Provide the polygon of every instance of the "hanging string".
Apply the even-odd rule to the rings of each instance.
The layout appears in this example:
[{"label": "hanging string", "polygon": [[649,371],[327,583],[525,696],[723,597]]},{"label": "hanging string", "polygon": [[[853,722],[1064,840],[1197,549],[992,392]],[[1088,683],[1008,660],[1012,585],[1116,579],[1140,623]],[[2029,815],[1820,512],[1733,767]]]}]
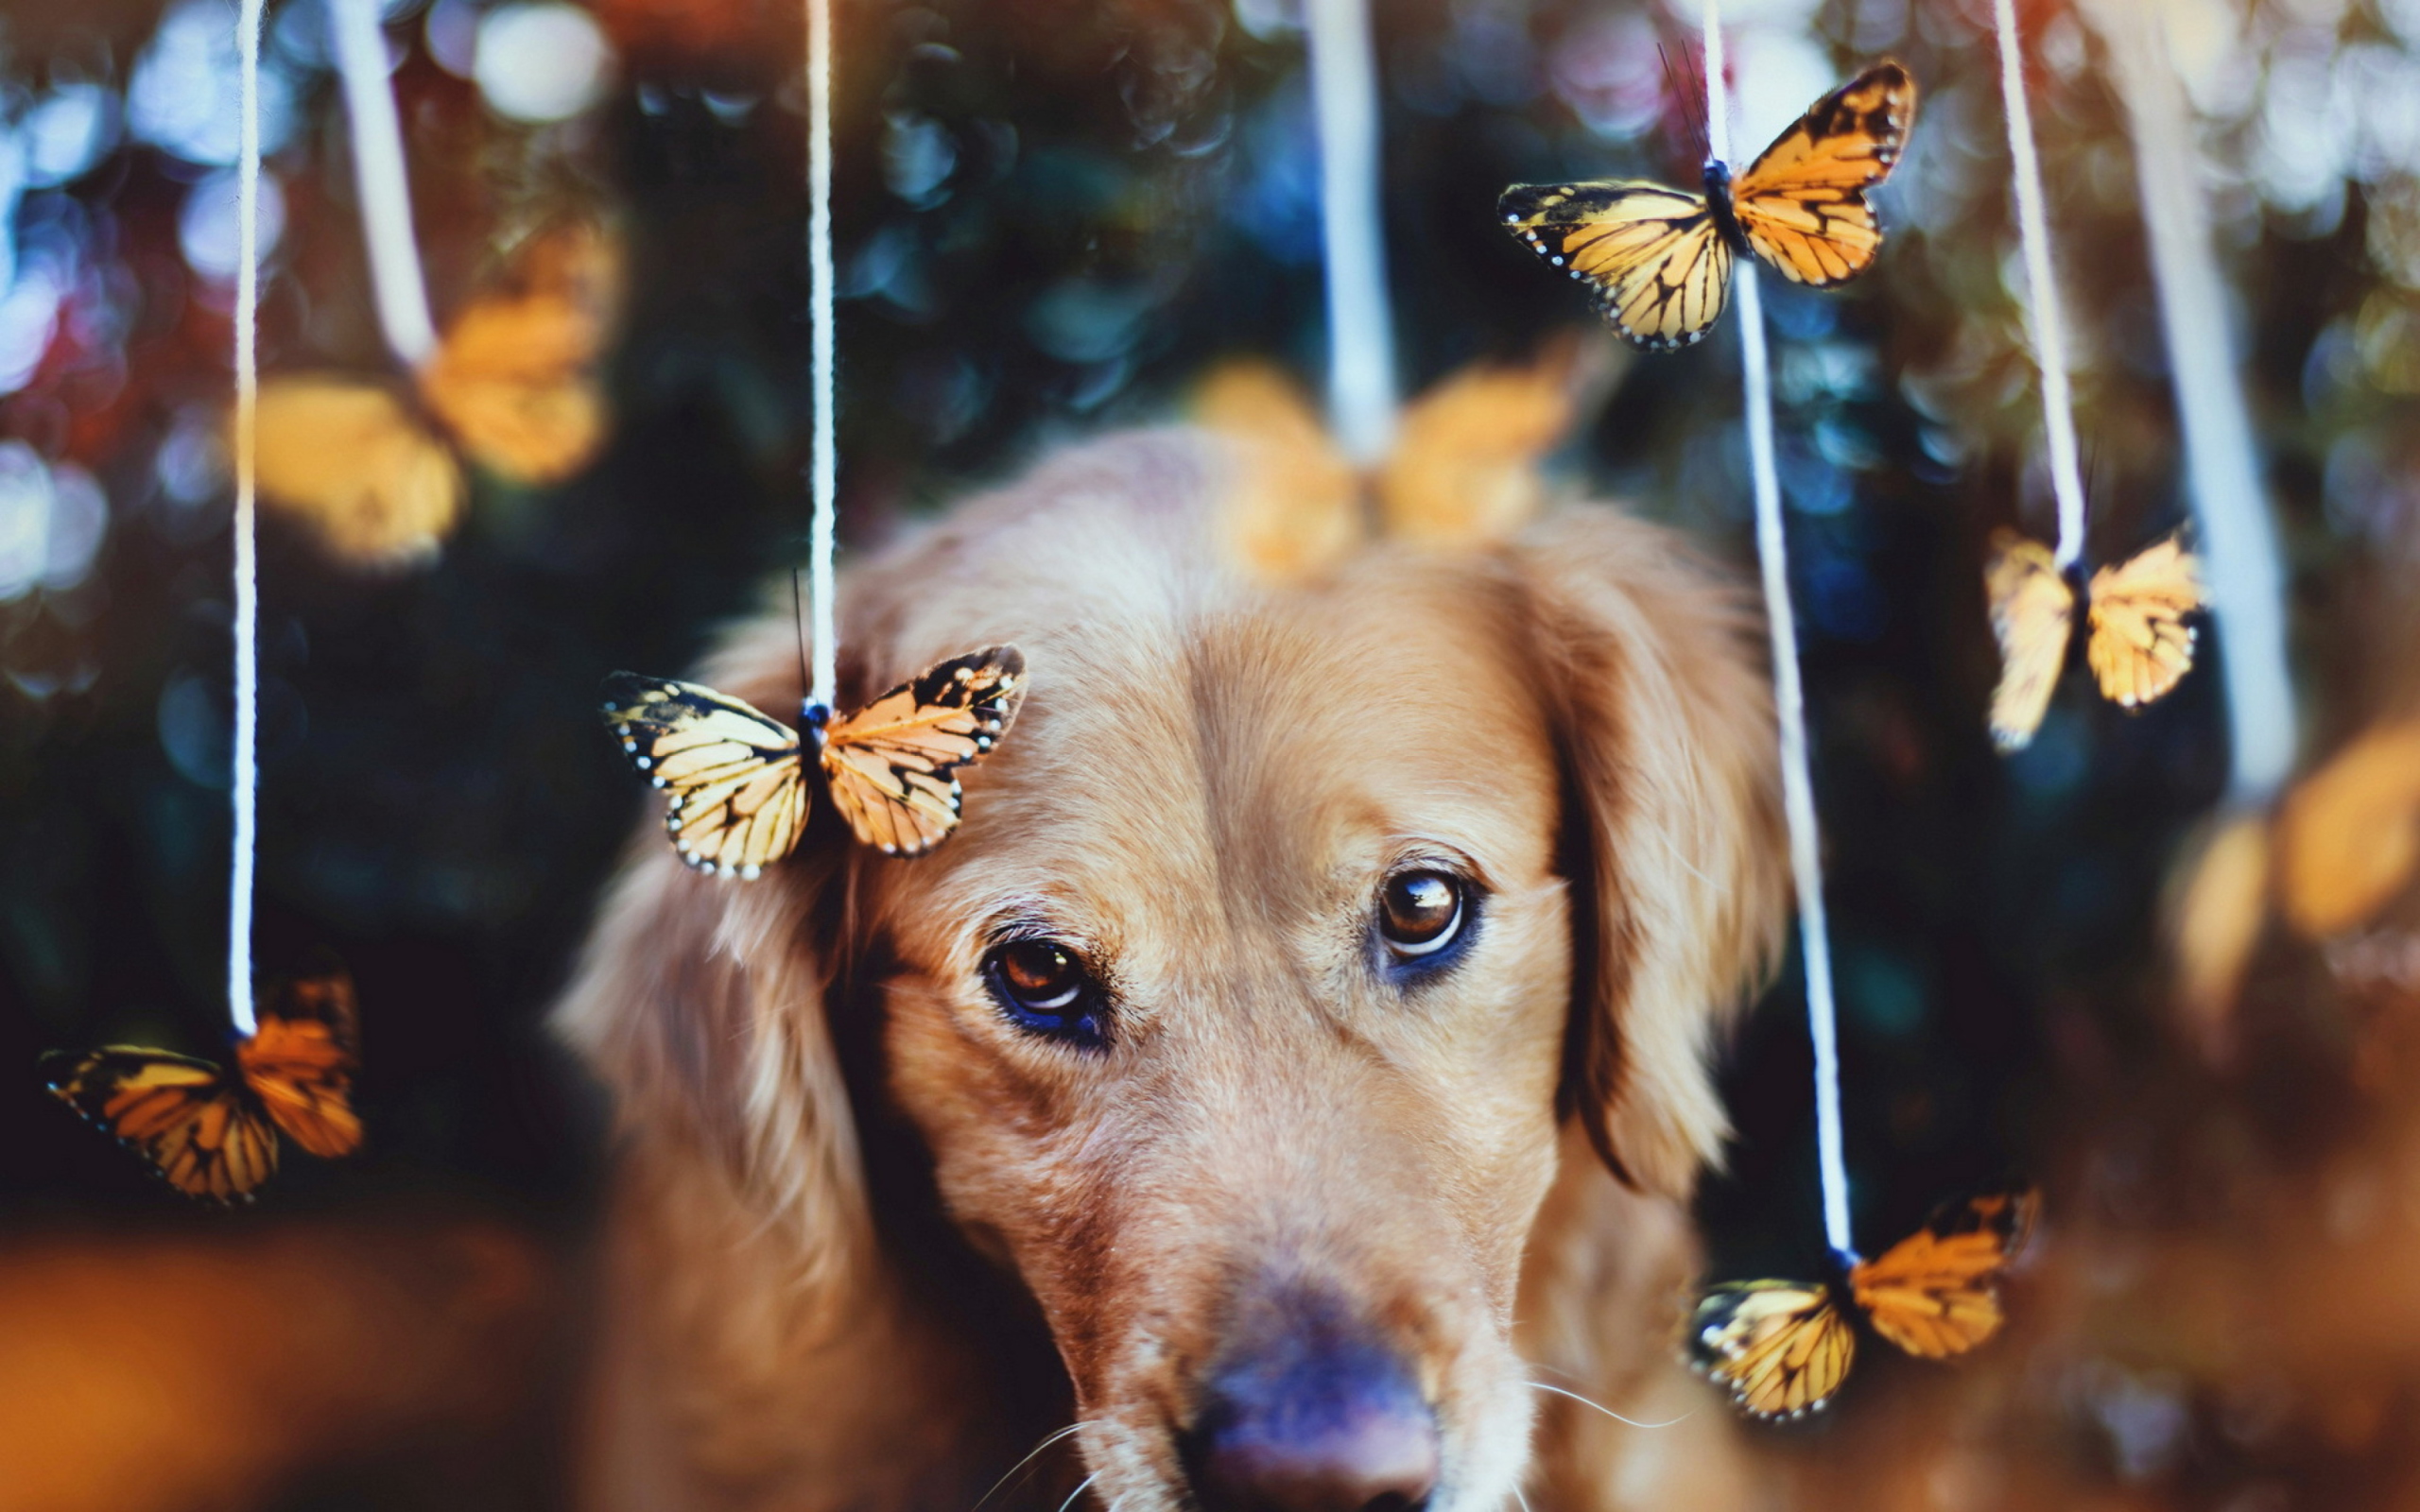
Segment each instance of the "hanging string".
[{"label": "hanging string", "polygon": [[234,319],[236,404],[234,427],[233,617],[234,685],[232,781],[233,813],[227,987],[230,1016],[237,1035],[248,1038],[255,1032],[251,945],[256,834],[257,775],[258,597],[256,545],[256,434],[257,428],[258,203],[261,164],[259,55],[263,0],[241,0],[237,20],[241,124],[238,173],[238,269]]},{"label": "hanging string", "polygon": [[829,713],[837,694],[837,637],[834,588],[837,470],[836,398],[837,390],[832,212],[832,0],[806,0],[806,74],[809,141],[808,168],[811,349],[814,416],[810,482],[812,506],[810,592],[812,672],[807,697],[808,710]]},{"label": "hanging string", "polygon": [[2020,35],[2013,0],[1994,0],[2002,91],[2014,169],[2020,240],[2026,271],[2028,326],[2041,377],[2045,428],[2058,522],[2055,564],[2063,571],[2080,559],[2084,544],[2086,505],[2075,431],[2068,360],[2063,313],[2054,278],[2038,151],[2024,80]]},{"label": "hanging string", "polygon": [[[1758,280],[1752,257],[1736,259],[1735,284],[1742,338],[1745,407],[1762,584],[1774,666],[1785,810],[1800,922],[1810,1038],[1813,1045],[1819,1163],[1826,1243],[1840,1256],[1854,1256],[1841,1124],[1835,1003],[1797,640],[1789,591],[1782,505],[1775,460],[1770,368]],[[1707,91],[1709,151],[1717,161],[1730,163],[1730,119],[1719,0],[1704,0],[1702,18]]]},{"label": "hanging string", "polygon": [[403,145],[377,0],[327,0],[337,66],[346,99],[365,241],[372,280],[375,307],[388,346],[406,365],[417,369],[434,355],[438,344],[414,233]]},{"label": "hanging string", "polygon": [[2239,805],[2264,805],[2290,774],[2297,747],[2297,723],[2287,654],[2281,566],[2235,352],[2230,350],[2228,300],[2213,247],[2203,186],[2206,179],[2160,9],[2133,0],[2101,0],[2089,8],[2109,45],[2138,155],[2136,175],[2211,598],[2211,616],[2224,642],[2220,664],[2226,689],[2233,765],[2229,797]]},{"label": "hanging string", "polygon": [[1329,343],[1330,421],[1346,455],[1359,466],[1375,465],[1392,450],[1396,421],[1395,354],[1382,237],[1379,99],[1366,0],[1309,0],[1308,12],[1309,60],[1320,149],[1325,292]]}]

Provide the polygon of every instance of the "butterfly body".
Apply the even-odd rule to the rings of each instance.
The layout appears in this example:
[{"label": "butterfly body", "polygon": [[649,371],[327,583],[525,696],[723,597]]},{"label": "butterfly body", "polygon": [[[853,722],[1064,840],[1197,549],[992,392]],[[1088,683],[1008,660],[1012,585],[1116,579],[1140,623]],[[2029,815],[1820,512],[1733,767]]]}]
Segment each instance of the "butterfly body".
[{"label": "butterfly body", "polygon": [[[691,866],[713,874],[752,880],[794,850],[808,817],[807,737],[741,700],[702,685],[617,673],[608,679],[603,713],[635,769],[672,797],[665,820],[675,848]],[[833,805],[861,841],[891,855],[915,856],[939,845],[959,823],[963,794],[954,769],[982,759],[1004,734],[1024,692],[1024,662],[1015,646],[994,646],[938,663],[852,714],[838,717],[808,701],[800,715]]]},{"label": "butterfly body", "polygon": [[228,1065],[146,1048],[114,1045],[91,1052],[52,1052],[39,1066],[48,1088],[77,1112],[146,1160],[155,1173],[185,1194],[227,1203],[245,1200],[278,1169],[280,1132],[322,1160],[341,1158],[359,1149],[363,1128],[352,1103],[352,1085],[358,1069],[355,1011],[350,981],[337,971],[284,984],[258,1010],[255,1033],[236,1040]]},{"label": "butterfly body", "polygon": [[1732,200],[1732,176],[1729,165],[1718,160],[1710,160],[1703,165],[1703,178],[1706,204],[1718,235],[1736,255],[1746,255],[1751,249],[1747,235]]},{"label": "butterfly body", "polygon": [[1997,1284],[2023,1247],[2039,1202],[2027,1189],[1990,1193],[1943,1206],[1913,1234],[1873,1260],[1836,1256],[1829,1277],[1814,1281],[1760,1279],[1708,1287],[1690,1316],[1685,1349],[1694,1367],[1730,1389],[1739,1410],[1762,1418],[1793,1419],[1825,1408],[1844,1383],[1855,1360],[1860,1325],[1910,1354],[1936,1360],[1965,1352],[1989,1340],[2004,1320]]},{"label": "butterfly body", "polygon": [[1509,231],[1549,263],[1587,285],[1603,318],[1625,338],[1650,350],[1673,351],[1700,340],[1725,307],[1734,258],[1754,254],[1795,283],[1825,288],[1853,278],[1874,263],[1883,236],[1864,192],[1888,176],[1914,117],[1916,89],[1902,65],[1885,60],[1820,100],[1741,174],[1717,159],[1704,165],[1702,197],[1640,180],[1509,187],[1499,198],[1498,212]]}]

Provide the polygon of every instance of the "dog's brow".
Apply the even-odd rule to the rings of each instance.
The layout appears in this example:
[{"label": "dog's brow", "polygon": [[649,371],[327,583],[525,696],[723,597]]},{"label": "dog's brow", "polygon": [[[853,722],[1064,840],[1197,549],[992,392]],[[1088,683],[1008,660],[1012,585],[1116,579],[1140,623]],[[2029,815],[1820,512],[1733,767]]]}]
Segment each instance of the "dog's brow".
[{"label": "dog's brow", "polygon": [[1493,889],[1495,885],[1489,868],[1476,855],[1461,847],[1425,833],[1399,833],[1385,838],[1385,868],[1392,872],[1427,866],[1454,872],[1483,888]]},{"label": "dog's brow", "polygon": [[975,933],[979,946],[987,950],[1016,940],[1045,938],[1059,942],[1088,955],[1098,956],[1103,947],[1094,932],[1070,919],[1067,911],[1040,899],[1028,897],[1010,900],[990,912]]}]

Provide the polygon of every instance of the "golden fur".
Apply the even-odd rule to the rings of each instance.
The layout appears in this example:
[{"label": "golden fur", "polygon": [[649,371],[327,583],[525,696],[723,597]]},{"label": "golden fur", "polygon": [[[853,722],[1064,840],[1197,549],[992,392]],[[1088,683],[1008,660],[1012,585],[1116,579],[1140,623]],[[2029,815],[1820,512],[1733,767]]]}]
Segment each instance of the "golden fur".
[{"label": "golden fur", "polygon": [[[794,858],[752,885],[690,873],[647,816],[556,1022],[614,1094],[621,1147],[603,1354],[585,1453],[587,1505],[621,1508],[970,1508],[1004,1477],[986,1507],[1058,1506],[1089,1475],[1089,1505],[1166,1512],[1186,1504],[1173,1442],[1245,1277],[1277,1266],[1350,1298],[1413,1365],[1443,1439],[1434,1512],[1599,1507],[1720,1503],[1733,1461],[1723,1408],[1671,1366],[1677,1298],[1695,1263],[1684,1201],[1725,1130],[1705,1064],[1713,1029],[1770,960],[1786,903],[1769,695],[1737,599],[1663,532],[1595,505],[1551,513],[1502,545],[1447,555],[1370,546],[1308,584],[1260,584],[1222,559],[1220,524],[1242,471],[1202,434],[1165,431],[1078,447],[848,576],[843,600],[843,704],[967,647],[1014,641],[1032,670],[1028,701],[995,756],[967,776],[964,829],[930,858],[899,863],[864,852],[821,810]],[[993,931],[1009,919],[1041,919],[1103,967],[1118,999],[1110,1048],[1089,1055],[1018,1031],[991,1002],[977,969]],[[1411,856],[1452,858],[1485,885],[1478,935],[1453,971],[1407,992],[1367,968],[1371,898],[1387,867]],[[776,712],[799,698],[787,611],[736,635],[702,679]],[[1530,1383],[1563,1387],[1668,1429],[1635,1430]],[[1009,1474],[1046,1434],[1083,1425]]]}]

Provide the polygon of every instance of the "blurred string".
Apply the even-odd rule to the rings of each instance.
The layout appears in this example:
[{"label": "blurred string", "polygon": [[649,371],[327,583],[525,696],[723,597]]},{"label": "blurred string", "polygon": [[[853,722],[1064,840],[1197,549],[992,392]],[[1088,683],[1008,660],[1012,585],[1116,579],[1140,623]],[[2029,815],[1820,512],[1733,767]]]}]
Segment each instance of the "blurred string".
[{"label": "blurred string", "polygon": [[2296,756],[2297,724],[2289,671],[2278,547],[2261,489],[2262,472],[2229,337],[2230,305],[2215,255],[2203,185],[2204,168],[2159,8],[2138,0],[2099,0],[2089,8],[2109,47],[2136,146],[2138,185],[2209,584],[2228,706],[2233,754],[2229,799],[2245,806],[2264,806],[2290,773]]},{"label": "blurred string", "polygon": [[832,209],[832,0],[806,0],[806,74],[809,142],[809,234],[811,354],[815,410],[810,480],[812,510],[810,555],[811,674],[807,701],[809,723],[819,723],[815,712],[829,713],[837,692],[837,639],[834,584],[837,450],[835,405],[837,393]]},{"label": "blurred string", "polygon": [[438,344],[414,234],[403,146],[378,0],[327,0],[336,60],[347,106],[363,225],[377,313],[389,347],[403,362],[416,369],[435,354]]},{"label": "blurred string", "polygon": [[[1815,1083],[1819,1166],[1827,1245],[1838,1256],[1854,1256],[1841,1115],[1835,1000],[1795,625],[1789,587],[1787,550],[1775,459],[1770,368],[1758,280],[1753,256],[1737,257],[1735,279],[1743,345],[1744,397],[1762,584],[1774,664],[1785,809],[1801,931]],[[1731,126],[1719,0],[1704,0],[1702,19],[1707,92],[1709,153],[1717,162],[1730,163]]]},{"label": "blurred string", "polygon": [[1330,421],[1348,457],[1365,468],[1384,459],[1394,439],[1397,401],[1394,345],[1383,247],[1379,105],[1369,18],[1364,0],[1308,0],[1308,49],[1320,150],[1325,289],[1329,342]]},{"label": "blurred string", "polygon": [[1995,0],[1995,19],[1999,53],[2001,83],[2014,170],[2020,239],[2027,281],[2027,318],[2041,376],[2045,429],[2059,522],[2055,563],[2063,572],[2079,560],[2085,546],[2086,504],[2079,459],[2064,318],[2054,277],[2038,152],[2023,75],[2021,41],[2013,0]]},{"label": "blurred string", "polygon": [[256,835],[257,773],[258,595],[256,541],[258,208],[261,158],[259,67],[263,0],[241,0],[237,17],[240,106],[238,180],[238,257],[234,339],[235,375],[233,566],[234,697],[232,772],[233,816],[227,988],[231,1019],[237,1034],[248,1039],[255,1032],[251,940]]}]

